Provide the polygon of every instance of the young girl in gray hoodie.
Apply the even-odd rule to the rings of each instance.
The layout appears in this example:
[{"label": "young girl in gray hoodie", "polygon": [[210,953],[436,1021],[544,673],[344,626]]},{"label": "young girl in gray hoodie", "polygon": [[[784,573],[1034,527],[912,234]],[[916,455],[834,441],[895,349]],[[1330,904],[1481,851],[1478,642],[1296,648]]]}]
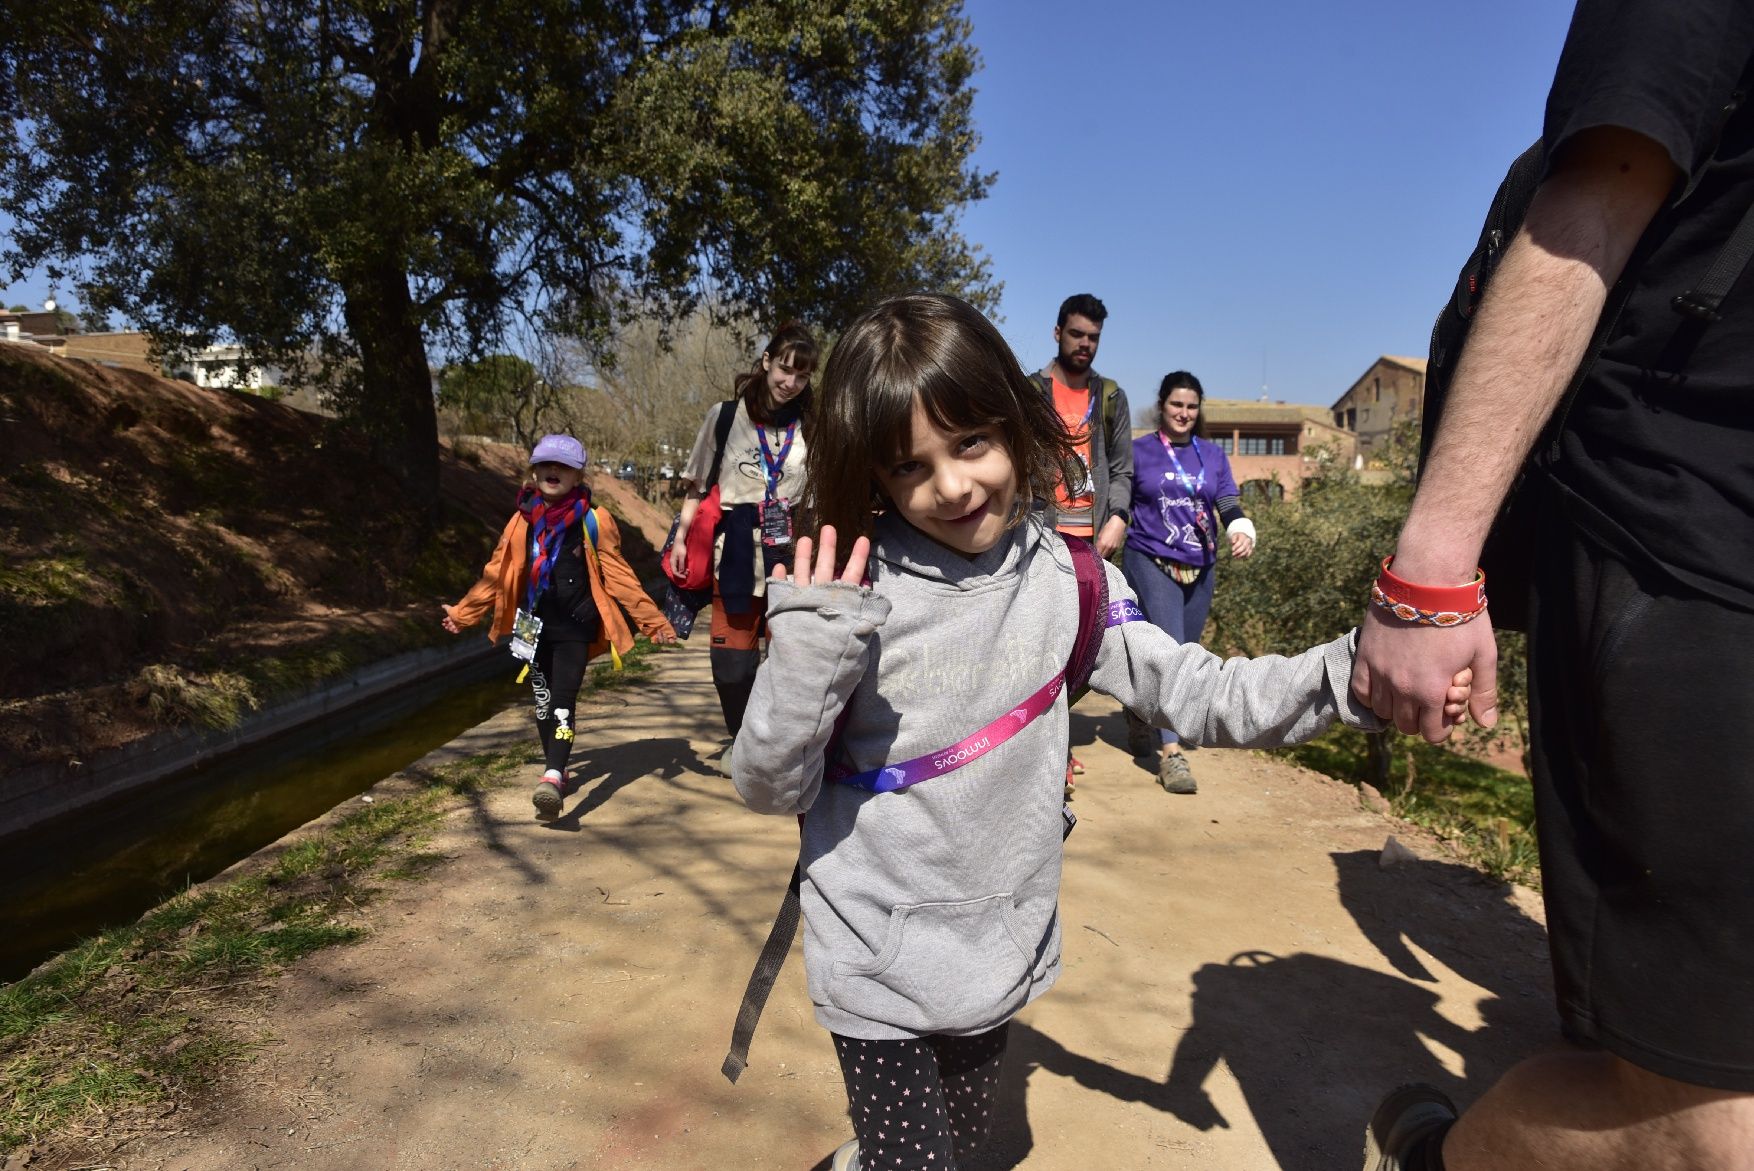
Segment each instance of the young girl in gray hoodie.
[{"label": "young girl in gray hoodie", "polygon": [[[1067,433],[994,327],[972,306],[946,295],[891,299],[859,318],[835,346],[822,376],[807,470],[807,494],[821,538],[800,540],[791,577],[779,570],[767,589],[772,643],[733,749],[733,777],[741,797],[757,812],[802,815],[802,896],[808,988],[818,1021],[833,1034],[856,1137],[834,1154],[833,1169],[954,1168],[986,1139],[1009,1019],[1053,984],[1060,970],[1059,897],[1068,712],[1061,682],[1081,622],[1075,566],[1064,540],[1032,517],[1071,454]],[[1264,747],[1308,741],[1338,719],[1360,728],[1382,724],[1350,695],[1354,634],[1294,656],[1223,660],[1196,644],[1178,644],[1141,616],[1120,573],[1104,564],[1110,605],[1090,684],[1155,725],[1206,745]],[[1452,712],[1467,699],[1463,677],[1449,695]],[[837,539],[857,535],[840,565]]]}]

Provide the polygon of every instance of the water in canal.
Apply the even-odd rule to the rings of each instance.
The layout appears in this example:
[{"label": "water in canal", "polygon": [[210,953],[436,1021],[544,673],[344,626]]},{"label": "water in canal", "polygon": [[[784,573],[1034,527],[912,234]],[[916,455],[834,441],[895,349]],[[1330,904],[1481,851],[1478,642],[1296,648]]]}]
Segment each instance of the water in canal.
[{"label": "water in canal", "polygon": [[407,765],[504,708],[520,696],[507,671],[497,669],[489,680],[464,683],[438,695],[407,693],[328,718],[321,726],[301,728],[198,769],[0,841],[0,983],[19,978],[42,960],[109,926],[131,922],[173,893],[208,878]]}]

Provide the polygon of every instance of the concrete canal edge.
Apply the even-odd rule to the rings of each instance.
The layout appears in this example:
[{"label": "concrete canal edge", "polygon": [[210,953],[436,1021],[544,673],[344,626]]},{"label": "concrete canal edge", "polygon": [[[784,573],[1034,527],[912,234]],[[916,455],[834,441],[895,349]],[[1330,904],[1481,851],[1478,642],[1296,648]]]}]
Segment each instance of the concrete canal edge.
[{"label": "concrete canal edge", "polygon": [[393,656],[339,679],[321,685],[250,716],[231,728],[220,730],[171,729],[86,760],[35,765],[0,777],[0,839],[200,766],[395,693],[406,699],[411,691],[435,696],[456,687],[484,679],[506,666],[505,652],[477,636],[452,646],[432,647]]}]

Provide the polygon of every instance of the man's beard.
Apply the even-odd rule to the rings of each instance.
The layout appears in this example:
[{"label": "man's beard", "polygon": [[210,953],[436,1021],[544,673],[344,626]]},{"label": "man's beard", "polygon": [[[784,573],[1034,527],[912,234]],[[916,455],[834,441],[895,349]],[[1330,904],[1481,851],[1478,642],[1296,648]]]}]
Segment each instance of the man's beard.
[{"label": "man's beard", "polygon": [[1087,356],[1078,355],[1073,352],[1062,350],[1059,359],[1060,365],[1064,368],[1074,372],[1080,372],[1089,368],[1093,359],[1093,355]]}]

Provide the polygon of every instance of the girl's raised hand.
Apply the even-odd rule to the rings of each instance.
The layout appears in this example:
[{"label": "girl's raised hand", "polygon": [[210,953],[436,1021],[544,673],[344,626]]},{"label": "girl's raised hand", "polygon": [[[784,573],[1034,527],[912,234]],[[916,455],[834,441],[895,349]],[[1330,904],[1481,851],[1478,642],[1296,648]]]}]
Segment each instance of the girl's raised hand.
[{"label": "girl's raised hand", "polygon": [[[836,580],[836,534],[833,526],[823,526],[816,542],[807,537],[799,538],[794,559],[796,570],[789,578],[784,566],[776,567],[772,576],[775,581],[790,580],[802,589],[814,584],[827,584]],[[838,581],[856,586],[863,583],[871,544],[866,536],[856,538]],[[815,555],[814,567],[811,560],[813,551]]]}]

